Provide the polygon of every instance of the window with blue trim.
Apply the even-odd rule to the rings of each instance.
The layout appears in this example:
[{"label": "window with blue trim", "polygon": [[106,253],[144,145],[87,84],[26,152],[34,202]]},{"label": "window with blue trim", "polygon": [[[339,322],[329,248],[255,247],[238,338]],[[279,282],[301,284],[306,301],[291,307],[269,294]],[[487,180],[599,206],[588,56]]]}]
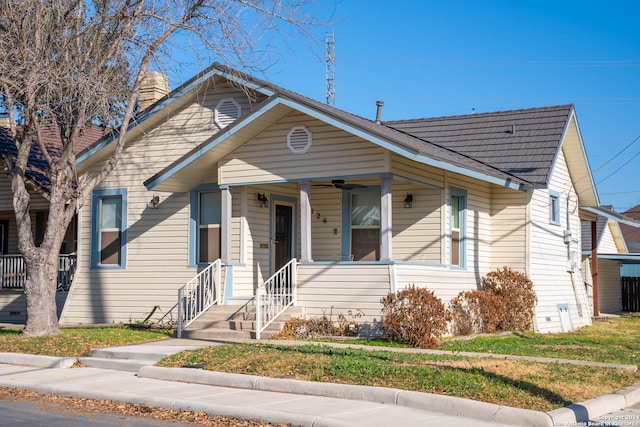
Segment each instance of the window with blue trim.
[{"label": "window with blue trim", "polygon": [[[221,193],[217,190],[217,186],[206,186],[203,188],[194,190],[191,195],[190,265],[204,264],[213,262],[221,257]],[[207,188],[216,188],[216,190],[211,190]]]},{"label": "window with blue trim", "polygon": [[549,224],[560,225],[560,193],[550,190],[549,193]]},{"label": "window with blue trim", "polygon": [[466,223],[467,193],[463,190],[451,188],[450,193],[450,208],[451,214],[449,239],[450,239],[451,256],[450,259],[451,266],[464,268],[466,265]]},{"label": "window with blue trim", "polygon": [[106,189],[104,190],[94,190],[92,196],[92,241],[91,264],[92,268],[121,268],[126,266],[126,255],[127,189]]}]

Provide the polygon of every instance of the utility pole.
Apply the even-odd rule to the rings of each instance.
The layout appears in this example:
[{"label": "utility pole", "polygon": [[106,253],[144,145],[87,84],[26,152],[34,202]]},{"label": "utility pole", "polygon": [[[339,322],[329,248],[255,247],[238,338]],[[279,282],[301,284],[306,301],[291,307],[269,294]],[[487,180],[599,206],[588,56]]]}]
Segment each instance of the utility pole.
[{"label": "utility pole", "polygon": [[331,33],[327,33],[325,38],[326,48],[326,101],[327,105],[335,107],[335,29]]}]

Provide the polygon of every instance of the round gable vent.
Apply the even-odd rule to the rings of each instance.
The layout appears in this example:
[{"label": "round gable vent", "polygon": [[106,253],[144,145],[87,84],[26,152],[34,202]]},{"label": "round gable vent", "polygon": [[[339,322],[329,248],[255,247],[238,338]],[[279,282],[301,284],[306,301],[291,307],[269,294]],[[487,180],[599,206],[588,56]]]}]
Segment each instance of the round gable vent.
[{"label": "round gable vent", "polygon": [[312,133],[306,126],[302,125],[295,125],[289,132],[287,136],[287,143],[288,147],[293,154],[301,154],[306,153],[311,146],[312,142]]}]

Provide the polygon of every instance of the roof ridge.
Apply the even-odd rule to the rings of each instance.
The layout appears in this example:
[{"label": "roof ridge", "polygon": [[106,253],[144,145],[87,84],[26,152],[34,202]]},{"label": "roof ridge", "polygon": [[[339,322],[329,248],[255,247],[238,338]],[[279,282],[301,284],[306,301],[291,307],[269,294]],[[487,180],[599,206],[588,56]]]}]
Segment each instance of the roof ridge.
[{"label": "roof ridge", "polygon": [[441,119],[447,119],[447,120],[459,118],[463,118],[467,119],[473,117],[499,116],[512,114],[516,113],[521,114],[526,112],[549,111],[567,109],[571,109],[575,108],[573,103],[551,106],[533,107],[517,109],[478,113],[473,113],[457,115],[441,116],[427,117],[408,119],[404,119],[385,121],[382,124],[390,124],[403,123],[427,121],[435,121]]}]

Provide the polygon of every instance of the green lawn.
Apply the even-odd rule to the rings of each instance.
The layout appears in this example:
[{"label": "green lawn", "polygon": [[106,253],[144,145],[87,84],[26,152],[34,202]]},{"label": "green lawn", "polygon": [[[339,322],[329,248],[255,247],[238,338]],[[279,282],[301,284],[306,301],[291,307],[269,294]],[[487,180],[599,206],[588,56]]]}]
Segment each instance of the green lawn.
[{"label": "green lawn", "polygon": [[499,354],[507,354],[550,357],[636,365],[640,366],[640,317],[625,317],[594,321],[592,326],[584,327],[574,332],[557,334],[536,334],[532,332],[516,333],[511,335],[495,337],[479,337],[469,340],[446,340],[438,348],[442,350],[469,352],[489,352]]},{"label": "green lawn", "polygon": [[86,328],[62,329],[61,334],[51,337],[39,337],[27,338],[20,336],[20,330],[16,329],[0,330],[0,351],[41,355],[62,356],[87,356],[91,348],[97,348],[123,345],[171,337],[170,331],[161,331],[140,329],[124,327],[115,327],[113,328]]}]

